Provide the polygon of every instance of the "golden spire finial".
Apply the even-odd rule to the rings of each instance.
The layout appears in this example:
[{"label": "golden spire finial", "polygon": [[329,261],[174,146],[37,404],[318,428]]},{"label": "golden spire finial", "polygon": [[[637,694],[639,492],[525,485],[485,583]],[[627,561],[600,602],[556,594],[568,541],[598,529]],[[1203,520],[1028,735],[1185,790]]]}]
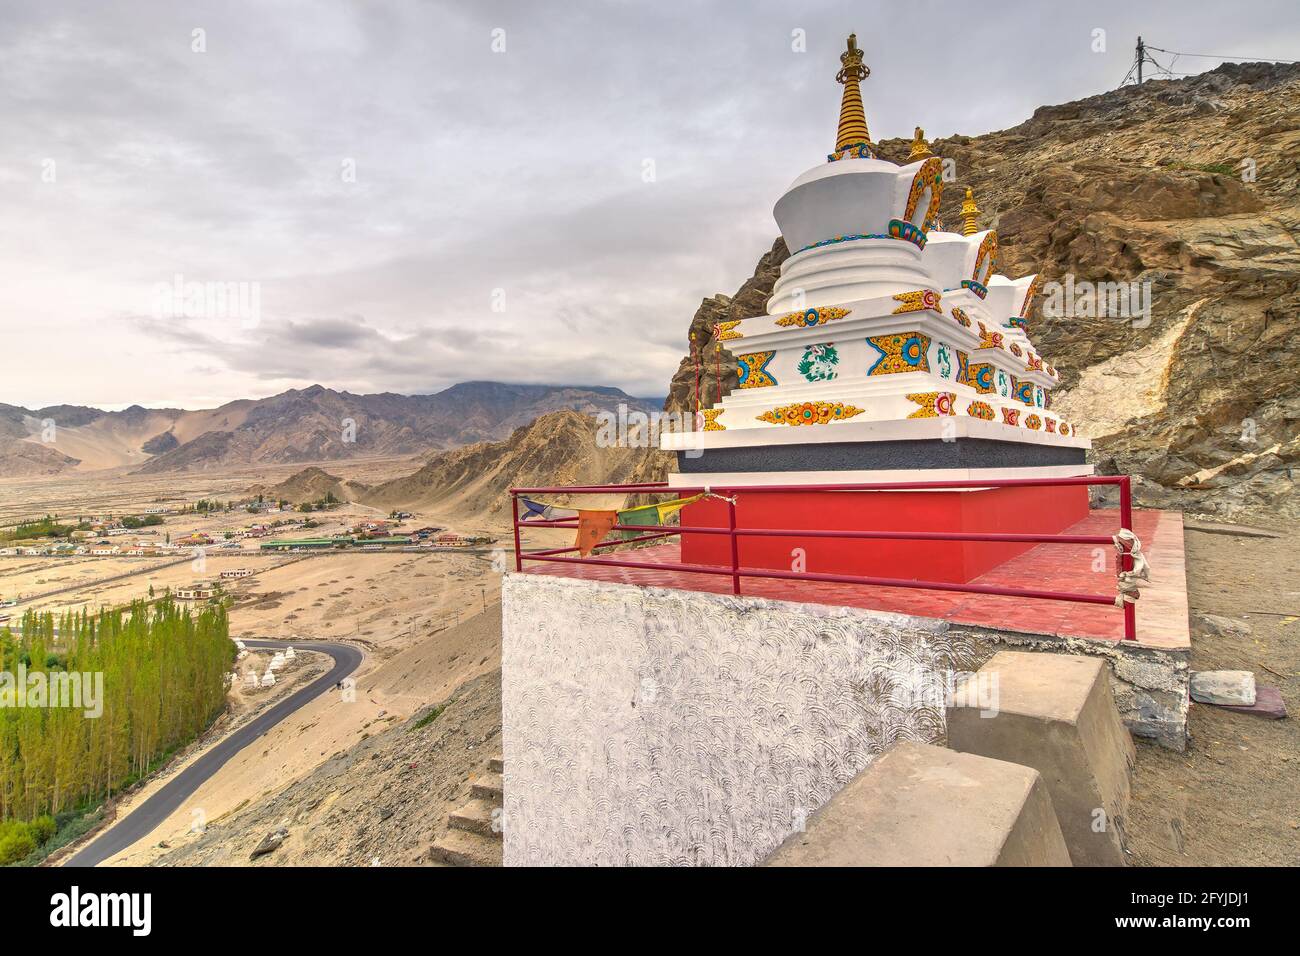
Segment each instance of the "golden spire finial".
[{"label": "golden spire finial", "polygon": [[847,50],[840,56],[842,67],[836,74],[836,79],[844,88],[835,148],[837,153],[851,146],[862,144],[871,145],[862,101],[859,83],[870,75],[870,69],[863,64],[863,51],[856,46],[856,34],[851,34],[847,41]]},{"label": "golden spire finial", "polygon": [[914,138],[911,145],[911,151],[907,161],[909,164],[913,162],[920,161],[930,158],[934,155],[929,148],[929,145],[925,138],[924,130],[919,126],[915,128]]},{"label": "golden spire finial", "polygon": [[961,207],[961,215],[963,222],[962,235],[974,235],[978,230],[976,219],[980,211],[975,202],[972,189],[968,187],[965,192],[965,197]]}]

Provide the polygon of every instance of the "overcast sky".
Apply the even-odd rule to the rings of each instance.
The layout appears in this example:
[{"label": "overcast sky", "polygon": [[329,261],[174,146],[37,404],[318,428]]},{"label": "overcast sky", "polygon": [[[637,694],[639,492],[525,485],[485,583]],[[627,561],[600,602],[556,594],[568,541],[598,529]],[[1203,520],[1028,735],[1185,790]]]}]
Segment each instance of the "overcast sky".
[{"label": "overcast sky", "polygon": [[[855,29],[872,71],[863,92],[872,136],[975,134],[1019,124],[1037,108],[1114,88],[1130,66],[1135,35],[1169,51],[1300,59],[1300,22],[1294,1],[1219,4],[1102,2],[623,2],[83,2],[0,2],[0,402],[34,407],[62,402],[117,408],[134,403],[198,408],[317,383],[354,391],[430,392],[465,379],[616,385],[638,395],[661,395],[684,349],[687,324],[702,296],[735,290],[776,235],[771,206],[793,179],[832,147],[840,92],[833,78],[846,34]],[[179,275],[187,282],[246,283],[259,297],[234,318],[184,315],[159,292]],[[1175,71],[1211,69],[1217,60],[1182,58]],[[1106,53],[1093,52],[1095,29],[1106,30]]]}]

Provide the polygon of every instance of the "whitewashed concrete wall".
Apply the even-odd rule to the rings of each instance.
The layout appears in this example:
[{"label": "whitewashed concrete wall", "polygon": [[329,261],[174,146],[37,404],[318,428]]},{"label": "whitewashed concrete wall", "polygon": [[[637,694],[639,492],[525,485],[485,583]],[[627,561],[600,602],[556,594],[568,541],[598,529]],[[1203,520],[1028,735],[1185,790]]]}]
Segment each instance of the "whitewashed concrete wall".
[{"label": "whitewashed concrete wall", "polygon": [[504,863],[508,865],[749,865],[760,861],[876,756],[898,739],[931,741],[943,733],[943,691],[950,673],[972,655],[943,622],[872,611],[511,573],[503,585]]}]

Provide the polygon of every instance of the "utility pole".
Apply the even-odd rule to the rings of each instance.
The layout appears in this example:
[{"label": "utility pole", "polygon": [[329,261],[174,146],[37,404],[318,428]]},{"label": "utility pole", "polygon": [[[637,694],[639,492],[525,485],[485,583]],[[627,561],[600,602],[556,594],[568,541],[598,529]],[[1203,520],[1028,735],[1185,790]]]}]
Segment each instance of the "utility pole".
[{"label": "utility pole", "polygon": [[1139,86],[1143,81],[1143,75],[1142,70],[1145,57],[1145,47],[1140,34],[1137,39],[1137,48],[1136,52],[1137,68],[1137,82]]}]

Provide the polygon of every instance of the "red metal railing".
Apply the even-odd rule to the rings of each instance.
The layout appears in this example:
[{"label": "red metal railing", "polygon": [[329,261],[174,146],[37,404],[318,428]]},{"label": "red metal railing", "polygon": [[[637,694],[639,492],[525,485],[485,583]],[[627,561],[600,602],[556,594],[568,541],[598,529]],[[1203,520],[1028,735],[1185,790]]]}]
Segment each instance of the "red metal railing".
[{"label": "red metal railing", "polygon": [[[754,577],[976,593],[1114,606],[1117,600],[1122,600],[1125,640],[1136,640],[1135,606],[1131,601],[1105,595],[972,584],[742,567],[739,560],[739,537],[787,537],[1114,545],[1117,541],[1112,536],[1022,533],[858,531],[738,528],[734,495],[788,492],[859,492],[949,490],[1039,486],[1118,485],[1121,529],[1133,530],[1130,477],[1125,475],[1043,478],[800,485],[670,486],[665,482],[604,485],[511,488],[517,572],[523,570],[524,560],[680,571],[731,577],[733,594],[741,594],[741,577]],[[577,518],[520,520],[518,496],[604,494],[669,494],[684,497],[709,491],[728,498],[728,527],[679,526],[647,532],[644,526],[614,524],[613,530],[644,532],[635,537],[601,542],[595,549],[679,535],[684,533],[726,535],[730,538],[731,563],[729,567],[678,563],[566,556],[579,551],[577,547],[547,549],[525,553],[521,545],[520,527],[577,528]],[[1119,571],[1133,570],[1133,556],[1128,544],[1120,541]]]}]

